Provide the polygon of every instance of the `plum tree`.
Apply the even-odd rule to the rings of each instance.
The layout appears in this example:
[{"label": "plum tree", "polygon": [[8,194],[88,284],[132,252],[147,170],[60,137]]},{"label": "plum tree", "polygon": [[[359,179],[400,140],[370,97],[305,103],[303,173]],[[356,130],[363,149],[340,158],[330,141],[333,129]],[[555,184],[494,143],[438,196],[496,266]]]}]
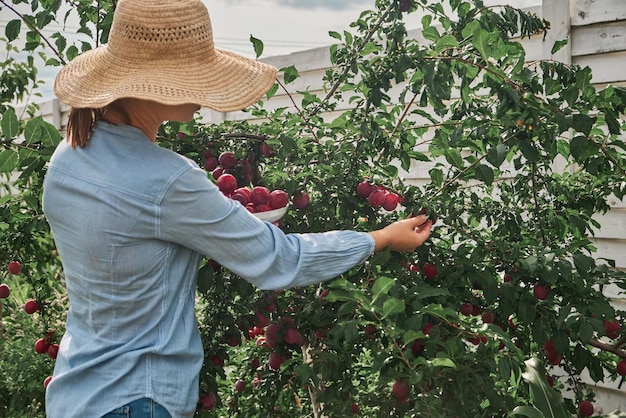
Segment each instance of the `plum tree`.
[{"label": "plum tree", "polygon": [[[372,230],[393,220],[423,212],[438,220],[430,241],[408,256],[383,251],[325,285],[263,293],[210,259],[199,266],[197,314],[206,354],[200,382],[198,412],[202,416],[347,416],[356,404],[362,416],[410,416],[413,411],[429,411],[432,417],[509,416],[518,408],[542,408],[538,393],[550,393],[563,416],[573,416],[594,394],[581,375],[595,382],[624,376],[624,313],[601,292],[609,286],[624,290],[624,273],[596,255],[592,236],[597,225],[594,217],[609,210],[608,198],[624,199],[626,166],[622,133],[626,94],[622,87],[591,85],[591,70],[550,60],[529,63],[516,36],[542,38],[550,23],[512,7],[484,7],[483,3],[452,0],[448,2],[383,0],[353,23],[353,32],[333,33],[330,68],[324,75],[324,97],[299,88],[296,96],[289,87],[299,74],[294,66],[281,69],[282,80],[267,95],[270,100],[281,88],[297,111],[256,104],[249,113],[258,123],[227,121],[210,126],[200,119],[186,124],[168,123],[159,132],[158,143],[194,159],[216,183],[224,173],[236,177],[237,187],[226,188],[249,203],[269,206],[270,190],[282,190],[294,203],[277,225],[286,232],[319,232],[335,229]],[[26,318],[41,328],[28,346],[62,316],[54,304],[63,305],[59,262],[37,200],[50,151],[62,139],[56,129],[39,118],[20,123],[13,108],[2,105],[0,168],[22,173],[16,184],[20,196],[0,201],[2,262],[21,261],[20,275],[6,277],[8,285],[19,279],[30,291],[18,299],[19,307],[29,298],[43,303],[38,314]],[[96,18],[104,42],[114,1],[76,7],[86,26]],[[74,56],[79,49],[59,41],[50,65]],[[407,37],[406,19],[420,15],[422,41]],[[427,182],[412,182],[408,175],[417,166],[430,176]],[[57,12],[51,9],[28,21],[44,23]],[[10,23],[5,33],[9,42],[16,40],[17,23]],[[252,382],[251,389],[232,394],[239,380]],[[402,381],[410,389],[394,396],[395,382]],[[38,48],[34,33],[27,48]],[[0,305],[11,307],[13,295]],[[25,135],[27,147],[17,139]],[[39,383],[51,372],[44,370]]]}]

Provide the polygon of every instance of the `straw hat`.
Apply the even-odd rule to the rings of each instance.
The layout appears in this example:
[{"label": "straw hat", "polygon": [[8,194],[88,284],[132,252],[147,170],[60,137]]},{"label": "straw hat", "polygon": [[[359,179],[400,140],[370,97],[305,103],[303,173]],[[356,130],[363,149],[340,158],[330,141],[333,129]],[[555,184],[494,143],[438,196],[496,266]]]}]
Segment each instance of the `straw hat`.
[{"label": "straw hat", "polygon": [[64,67],[57,76],[54,87],[55,93],[62,102],[77,108],[101,108],[119,98],[128,97],[145,99],[171,105],[187,103],[193,103],[222,112],[240,110],[256,102],[275,82],[276,68],[266,64],[214,47],[211,23],[207,9],[200,0],[174,0],[166,1],[144,0],[120,0],[115,11],[108,44],[81,54]]}]

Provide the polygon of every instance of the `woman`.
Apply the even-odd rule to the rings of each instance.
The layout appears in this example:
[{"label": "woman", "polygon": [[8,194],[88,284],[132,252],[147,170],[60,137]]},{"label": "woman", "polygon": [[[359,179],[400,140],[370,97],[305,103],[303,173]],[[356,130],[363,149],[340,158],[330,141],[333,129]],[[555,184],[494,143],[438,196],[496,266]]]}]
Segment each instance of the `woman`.
[{"label": "woman", "polygon": [[48,418],[95,417],[192,417],[198,397],[198,377],[204,355],[193,311],[197,271],[203,255],[211,258],[262,289],[281,289],[312,284],[330,279],[363,262],[372,252],[388,248],[397,251],[412,251],[429,237],[431,226],[424,215],[400,221],[373,232],[335,231],[322,234],[284,234],[281,230],[252,216],[240,203],[225,198],[195,163],[155,144],[157,129],[165,121],[190,121],[201,106],[225,112],[242,109],[256,102],[275,82],[276,68],[214,48],[209,14],[200,0],[157,2],[150,0],[120,0],[115,12],[108,44],[79,56],[59,72],[54,89],[60,100],[71,106],[66,140],[56,150],[45,177],[43,203],[64,268],[70,307],[53,377],[47,389],[46,408]]}]

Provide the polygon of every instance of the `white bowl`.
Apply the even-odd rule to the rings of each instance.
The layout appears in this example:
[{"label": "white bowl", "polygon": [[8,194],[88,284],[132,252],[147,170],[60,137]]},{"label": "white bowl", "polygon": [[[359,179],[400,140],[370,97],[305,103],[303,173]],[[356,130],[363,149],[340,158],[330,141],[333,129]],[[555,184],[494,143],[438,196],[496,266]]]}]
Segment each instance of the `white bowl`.
[{"label": "white bowl", "polygon": [[256,212],[252,214],[261,220],[271,222],[275,222],[282,218],[286,214],[288,210],[288,206],[284,206],[286,207],[262,212]]}]

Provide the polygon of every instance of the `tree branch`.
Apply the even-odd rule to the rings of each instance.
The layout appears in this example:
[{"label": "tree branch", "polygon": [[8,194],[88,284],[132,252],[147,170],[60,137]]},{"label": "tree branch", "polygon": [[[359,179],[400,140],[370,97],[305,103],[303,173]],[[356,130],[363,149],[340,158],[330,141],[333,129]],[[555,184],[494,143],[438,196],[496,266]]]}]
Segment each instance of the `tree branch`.
[{"label": "tree branch", "polygon": [[231,133],[229,134],[223,134],[222,136],[223,138],[234,139],[247,139],[256,141],[261,142],[266,141],[268,137],[265,135],[258,135],[242,133]]},{"label": "tree branch", "polygon": [[[281,82],[277,79],[276,81],[287,94],[298,113],[302,120],[303,120],[314,139],[316,143],[319,143],[319,139],[318,139],[314,130],[310,124],[309,118],[305,116],[300,108],[296,103],[291,94]],[[317,111],[317,108],[313,113],[314,115]]]},{"label": "tree branch", "polygon": [[[371,31],[364,37],[361,46],[355,51],[354,58],[351,60],[354,61],[359,57],[361,52],[365,47],[373,36],[375,32],[379,29],[382,23],[388,16],[392,8],[397,6],[392,1],[390,5],[381,16],[377,23],[373,27]],[[344,79],[350,71],[352,67],[351,65],[345,65],[343,73],[339,77],[322,101],[326,101],[330,99],[340,86]],[[314,110],[315,114],[319,109],[319,107]]]},{"label": "tree branch", "polygon": [[[488,154],[486,153],[475,160],[474,162],[467,167],[462,170],[455,176],[444,184],[433,196],[437,196],[454,183],[470,170],[475,167],[480,163],[486,158]],[[519,131],[513,134],[504,140],[501,144],[505,144],[518,135]]]},{"label": "tree branch", "polygon": [[39,36],[45,43],[54,53],[59,60],[65,66],[66,62],[59,52],[50,42],[39,30],[36,26],[31,23],[25,16],[20,13],[14,8],[9,5],[6,1],[0,0],[0,4],[4,5],[6,7],[18,16],[28,27],[32,31],[38,34]]},{"label": "tree branch", "polygon": [[626,351],[622,350],[620,346],[623,341],[616,344],[611,344],[602,342],[596,339],[591,339],[588,344],[596,348],[598,348],[604,351],[610,352],[616,355],[622,359],[626,359]]}]

